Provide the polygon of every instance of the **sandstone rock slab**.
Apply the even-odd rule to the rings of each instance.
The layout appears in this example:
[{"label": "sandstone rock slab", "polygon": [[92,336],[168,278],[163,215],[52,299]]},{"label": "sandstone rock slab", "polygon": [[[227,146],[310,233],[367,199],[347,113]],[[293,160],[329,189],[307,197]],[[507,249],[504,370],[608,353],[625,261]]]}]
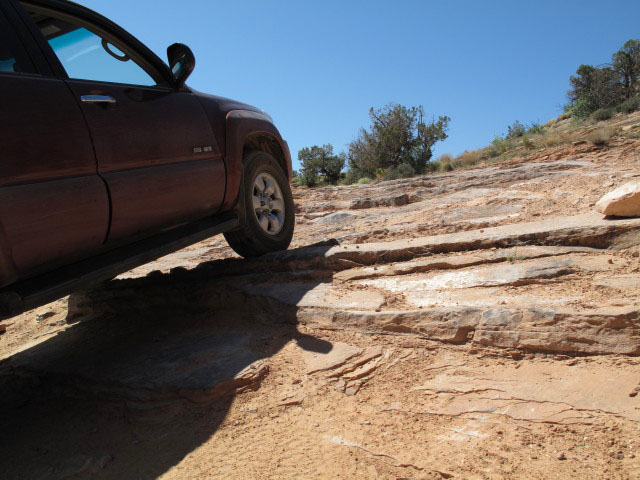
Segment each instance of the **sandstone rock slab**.
[{"label": "sandstone rock slab", "polygon": [[289,282],[285,283],[255,284],[246,285],[242,287],[246,294],[270,297],[286,304],[301,307],[360,309],[377,309],[384,303],[385,299],[383,295],[375,291],[355,290],[342,290],[328,283],[308,282]]},{"label": "sandstone rock slab", "polygon": [[640,379],[638,373],[622,371],[616,368],[594,367],[587,365],[561,365],[524,363],[520,366],[482,367],[473,370],[456,368],[440,373],[415,390],[443,396],[433,411],[441,414],[458,415],[463,413],[482,412],[500,414],[523,420],[557,423],[589,423],[592,418],[604,412],[625,417],[640,422],[640,412],[637,408],[637,401],[627,395]]},{"label": "sandstone rock slab", "polygon": [[[541,221],[513,224],[475,230],[381,243],[372,243],[359,245],[337,246],[320,253],[326,259],[353,261],[362,264],[369,264],[407,260],[420,256],[436,253],[442,253],[521,245],[541,245],[580,246],[602,248],[607,248],[617,236],[633,231],[640,230],[640,219],[624,219],[614,220],[604,219],[596,211],[574,216],[549,218]],[[321,252],[300,252],[289,254],[301,258],[308,255],[316,255]]]},{"label": "sandstone rock slab", "polygon": [[391,196],[385,197],[380,199],[379,204],[385,206],[403,206],[409,204],[410,202],[409,196],[406,194],[396,194]]},{"label": "sandstone rock slab", "polygon": [[475,287],[471,288],[453,289],[444,291],[438,290],[411,291],[406,297],[408,303],[419,308],[464,307],[528,307],[556,307],[579,301],[582,297],[578,294],[569,296],[565,293],[553,297],[546,292],[535,292],[521,293],[507,292],[503,289],[498,287],[492,288]]},{"label": "sandstone rock slab", "polygon": [[556,259],[548,259],[536,262],[525,262],[517,264],[501,264],[437,274],[415,275],[407,277],[383,278],[360,281],[364,285],[375,286],[392,292],[405,293],[407,299],[411,301],[412,292],[454,289],[477,287],[488,287],[500,285],[522,285],[545,281],[575,272],[577,268],[574,261],[569,258],[560,258]]},{"label": "sandstone rock slab", "polygon": [[306,324],[384,332],[409,333],[433,340],[455,344],[471,342],[482,345],[504,348],[517,348],[545,352],[579,352],[593,354],[615,353],[636,355],[640,353],[640,307],[636,306],[602,308],[582,310],[561,306],[556,308],[518,307],[448,307],[413,310],[392,310],[379,312],[363,311],[303,312],[298,313],[298,321]]},{"label": "sandstone rock slab", "polygon": [[365,198],[363,199],[356,199],[351,202],[349,206],[349,209],[353,209],[355,210],[360,209],[364,209],[373,208],[377,206],[376,202],[369,198]]},{"label": "sandstone rock slab", "polygon": [[307,374],[330,370],[334,369],[343,365],[351,358],[361,353],[361,349],[350,345],[339,342],[334,342],[328,352],[323,352],[303,351],[303,357],[307,370]]},{"label": "sandstone rock slab", "polygon": [[620,290],[640,290],[640,274],[635,274],[630,274],[617,275],[613,277],[609,276],[600,276],[594,279],[593,285]]},{"label": "sandstone rock slab", "polygon": [[573,216],[559,217],[533,222],[513,224],[461,232],[385,242],[350,245],[305,247],[269,254],[256,259],[246,260],[230,259],[201,265],[191,275],[209,279],[212,275],[229,276],[266,271],[270,272],[315,269],[343,270],[357,266],[374,265],[405,261],[434,254],[531,245],[564,246],[576,246],[598,248],[607,248],[623,235],[640,231],[640,219],[606,219],[596,212]]},{"label": "sandstone rock slab", "polygon": [[334,223],[339,223],[354,219],[359,217],[359,215],[346,211],[338,211],[314,220],[313,219],[313,223],[321,224]]},{"label": "sandstone rock slab", "polygon": [[123,331],[93,333],[96,338],[88,337],[91,333],[88,326],[80,324],[66,331],[59,340],[50,340],[37,348],[26,350],[10,359],[15,369],[33,371],[59,380],[61,384],[69,383],[71,387],[89,391],[104,397],[122,398],[137,404],[148,402],[172,402],[182,399],[198,402],[209,402],[248,387],[256,387],[269,371],[268,364],[257,356],[249,347],[250,334],[237,331],[218,331],[210,329],[189,329],[155,342],[149,334],[142,335],[138,332],[129,335]]},{"label": "sandstone rock slab", "polygon": [[584,247],[527,246],[515,247],[517,248],[500,249],[495,251],[483,250],[470,254],[454,255],[443,257],[428,257],[410,261],[372,267],[363,267],[344,270],[336,273],[333,278],[343,281],[385,276],[395,276],[437,270],[458,269],[487,263],[496,263],[510,261],[520,261],[528,259],[564,255],[572,253],[596,253],[600,250]]}]

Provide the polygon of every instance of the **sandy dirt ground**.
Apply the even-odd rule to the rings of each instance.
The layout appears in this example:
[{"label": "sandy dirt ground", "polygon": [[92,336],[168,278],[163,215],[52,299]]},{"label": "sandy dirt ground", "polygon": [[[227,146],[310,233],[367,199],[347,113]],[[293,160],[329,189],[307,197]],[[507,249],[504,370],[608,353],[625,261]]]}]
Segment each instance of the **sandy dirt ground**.
[{"label": "sandy dirt ground", "polygon": [[[10,479],[102,478],[107,479],[322,479],[326,478],[399,479],[640,479],[640,219],[606,219],[592,210],[596,201],[612,188],[640,176],[640,139],[616,137],[604,148],[581,142],[537,151],[522,159],[465,170],[367,185],[294,190],[298,227],[290,251],[248,261],[237,258],[218,236],[138,268],[94,289],[80,292],[3,322],[7,331],[0,336],[0,477]],[[640,130],[639,118],[630,117],[624,127]]]}]

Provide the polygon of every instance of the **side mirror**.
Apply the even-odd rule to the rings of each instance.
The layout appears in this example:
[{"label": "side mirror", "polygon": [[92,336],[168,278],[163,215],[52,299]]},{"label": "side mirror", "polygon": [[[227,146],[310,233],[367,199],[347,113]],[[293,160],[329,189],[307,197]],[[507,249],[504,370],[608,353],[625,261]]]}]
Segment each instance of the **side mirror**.
[{"label": "side mirror", "polygon": [[171,71],[177,87],[180,88],[184,85],[187,79],[193,71],[195,67],[195,58],[192,51],[187,45],[179,43],[175,43],[167,48],[167,55]]}]

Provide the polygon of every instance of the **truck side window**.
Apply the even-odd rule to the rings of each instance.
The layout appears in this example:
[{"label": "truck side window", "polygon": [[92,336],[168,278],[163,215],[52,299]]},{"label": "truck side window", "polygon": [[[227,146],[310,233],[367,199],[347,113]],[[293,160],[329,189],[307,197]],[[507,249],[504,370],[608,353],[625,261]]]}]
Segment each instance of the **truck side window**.
[{"label": "truck side window", "polygon": [[150,71],[146,70],[132,59],[128,53],[122,51],[90,27],[82,22],[66,18],[59,18],[48,12],[41,12],[33,7],[26,7],[40,31],[57,56],[69,77],[73,79],[86,80],[145,86],[154,86],[159,84]]}]

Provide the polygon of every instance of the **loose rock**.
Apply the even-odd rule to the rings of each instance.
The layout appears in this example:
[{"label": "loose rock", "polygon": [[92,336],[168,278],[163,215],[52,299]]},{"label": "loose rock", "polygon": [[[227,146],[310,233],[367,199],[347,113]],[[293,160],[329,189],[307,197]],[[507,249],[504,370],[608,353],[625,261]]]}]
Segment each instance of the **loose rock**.
[{"label": "loose rock", "polygon": [[595,205],[596,210],[608,216],[635,217],[640,215],[640,181],[631,181],[619,187],[602,197]]}]

